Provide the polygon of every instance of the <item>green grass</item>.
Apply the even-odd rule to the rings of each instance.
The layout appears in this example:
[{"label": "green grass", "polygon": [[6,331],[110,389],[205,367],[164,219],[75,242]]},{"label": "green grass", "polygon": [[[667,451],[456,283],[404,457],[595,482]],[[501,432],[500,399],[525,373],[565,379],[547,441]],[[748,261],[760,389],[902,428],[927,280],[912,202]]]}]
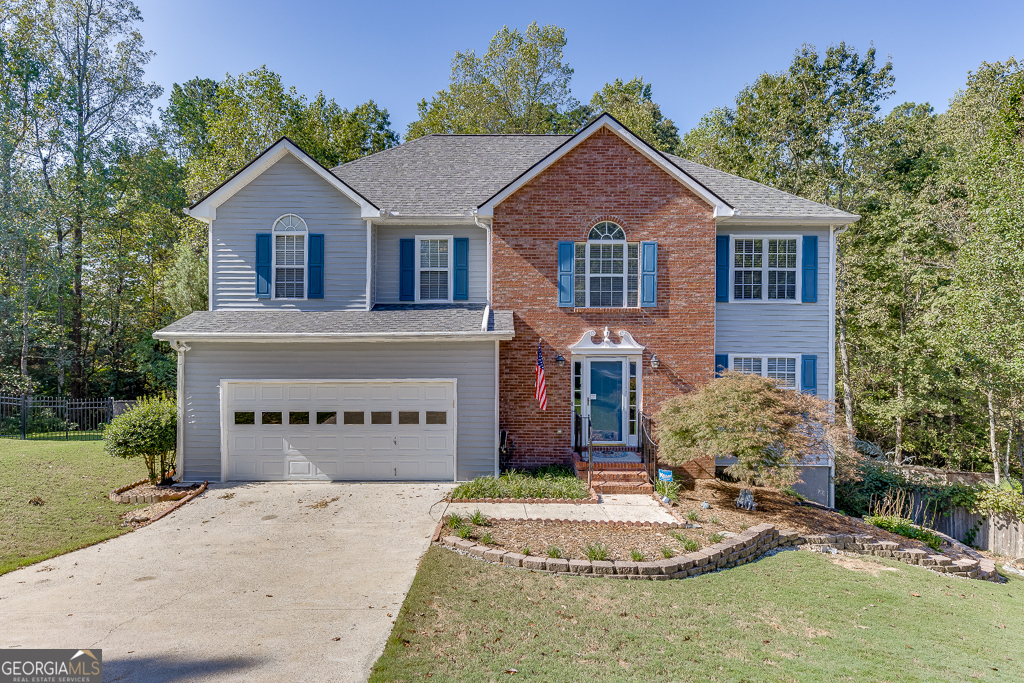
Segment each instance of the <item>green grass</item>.
[{"label": "green grass", "polygon": [[[496,680],[573,682],[688,681],[1018,681],[1024,673],[1024,579],[1002,585],[946,577],[879,557],[858,560],[879,575],[841,567],[824,555],[791,551],[734,569],[682,581],[642,582],[544,575],[491,565],[433,546],[425,556],[370,682],[435,680],[471,683]],[[514,677],[503,672],[516,668]]]},{"label": "green grass", "polygon": [[[103,441],[29,441],[0,439],[0,574],[117,536],[130,529],[120,527],[120,514],[143,506],[115,504],[107,498],[110,490],[146,477],[146,469],[141,459],[129,461],[109,457],[103,451]],[[43,505],[33,505],[28,502],[36,497],[42,499]]]},{"label": "green grass", "polygon": [[589,497],[590,493],[586,482],[576,477],[570,467],[550,466],[530,471],[511,470],[498,477],[482,477],[459,485],[451,493],[451,498],[553,498],[580,499]]}]

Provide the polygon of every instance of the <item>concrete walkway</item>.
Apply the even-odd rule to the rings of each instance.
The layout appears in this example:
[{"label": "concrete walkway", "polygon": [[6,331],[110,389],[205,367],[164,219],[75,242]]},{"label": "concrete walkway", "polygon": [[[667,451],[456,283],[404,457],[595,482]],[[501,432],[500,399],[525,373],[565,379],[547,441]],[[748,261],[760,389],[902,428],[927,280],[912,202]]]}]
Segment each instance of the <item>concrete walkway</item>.
[{"label": "concrete walkway", "polygon": [[434,505],[453,487],[449,484],[341,484],[305,483],[216,485],[194,501],[152,525],[107,542],[0,576],[0,648],[102,648],[106,682],[237,681],[363,681],[382,650],[444,505]]},{"label": "concrete walkway", "polygon": [[649,495],[624,494],[618,495],[609,494],[600,496],[599,504],[579,504],[483,503],[455,503],[449,504],[443,514],[470,514],[477,510],[491,518],[508,518],[529,520],[536,519],[563,519],[579,521],[597,521],[674,522],[678,521],[657,501]]}]

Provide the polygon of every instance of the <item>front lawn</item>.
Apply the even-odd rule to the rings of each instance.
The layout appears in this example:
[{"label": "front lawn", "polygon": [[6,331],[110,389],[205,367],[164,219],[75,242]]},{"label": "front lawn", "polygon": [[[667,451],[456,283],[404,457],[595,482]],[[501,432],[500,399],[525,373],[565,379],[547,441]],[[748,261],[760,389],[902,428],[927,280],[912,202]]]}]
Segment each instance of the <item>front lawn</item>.
[{"label": "front lawn", "polygon": [[103,451],[103,441],[43,441],[0,439],[0,574],[119,535],[131,529],[121,527],[120,515],[127,511],[144,507],[116,504],[107,499],[110,490],[146,477],[146,468],[141,459],[127,461],[109,457]]},{"label": "front lawn", "polygon": [[586,482],[576,477],[572,469],[561,466],[548,466],[526,471],[514,470],[507,471],[497,478],[489,476],[472,480],[459,485],[450,494],[452,499],[463,498],[539,498],[584,499],[591,495]]},{"label": "front lawn", "polygon": [[1024,673],[1024,579],[1002,585],[947,577],[880,558],[833,557],[793,550],[737,568],[682,581],[647,582],[550,576],[494,566],[433,546],[425,556],[384,651],[372,670],[370,681],[607,681],[881,681],[958,680],[1017,681]]}]

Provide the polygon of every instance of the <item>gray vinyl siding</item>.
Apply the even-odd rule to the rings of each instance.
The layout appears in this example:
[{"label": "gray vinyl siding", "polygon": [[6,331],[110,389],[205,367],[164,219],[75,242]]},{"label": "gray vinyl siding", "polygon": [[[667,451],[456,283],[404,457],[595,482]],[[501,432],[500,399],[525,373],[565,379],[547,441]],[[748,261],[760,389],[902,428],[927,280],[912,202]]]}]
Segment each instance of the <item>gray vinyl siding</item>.
[{"label": "gray vinyl siding", "polygon": [[[307,310],[364,310],[366,305],[366,224],[357,205],[299,160],[287,154],[218,207],[212,227],[213,263],[212,310],[265,308]],[[255,242],[257,233],[270,233],[277,218],[291,212],[304,219],[310,232],[325,234],[324,298],[309,300],[256,299],[255,294]]]},{"label": "gray vinyl siding", "polygon": [[[776,353],[817,355],[817,383],[819,396],[827,397],[832,345],[829,335],[829,280],[830,276],[829,249],[830,230],[826,229],[790,229],[767,227],[746,228],[731,225],[718,227],[718,235],[772,235],[791,236],[818,235],[818,303],[721,302],[716,304],[716,325],[715,354],[761,354]],[[800,273],[797,278],[797,296],[800,297]]]},{"label": "gray vinyl siding", "polygon": [[186,357],[185,375],[184,478],[188,481],[218,481],[221,475],[220,380],[225,379],[457,379],[457,477],[461,480],[494,474],[495,440],[494,342],[445,343],[434,342],[412,343],[229,343],[191,342]]},{"label": "gray vinyl siding", "polygon": [[487,249],[486,230],[475,227],[441,226],[377,226],[375,231],[374,262],[374,286],[375,296],[374,303],[399,303],[399,274],[400,267],[399,240],[405,238],[413,239],[417,236],[440,235],[456,237],[465,237],[469,239],[469,302],[487,302]]}]

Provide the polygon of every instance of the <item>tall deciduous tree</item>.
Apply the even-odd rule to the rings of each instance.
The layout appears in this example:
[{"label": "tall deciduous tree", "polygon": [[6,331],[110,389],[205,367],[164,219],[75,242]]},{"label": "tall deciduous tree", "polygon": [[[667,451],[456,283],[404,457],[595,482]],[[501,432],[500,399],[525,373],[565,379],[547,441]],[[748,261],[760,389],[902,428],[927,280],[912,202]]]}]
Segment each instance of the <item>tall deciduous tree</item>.
[{"label": "tall deciduous tree", "polygon": [[[104,172],[111,142],[119,138],[134,138],[139,132],[139,120],[150,113],[153,100],[161,94],[161,87],[144,81],[144,68],[153,54],[145,50],[143,39],[136,26],[142,19],[137,7],[129,0],[48,0],[39,16],[42,45],[48,69],[48,84],[56,94],[49,103],[48,116],[40,120],[37,129],[37,152],[51,199],[67,213],[56,230],[58,256],[70,281],[69,328],[71,395],[82,396],[86,394],[83,278],[86,232],[98,226],[107,205],[107,179]],[[64,304],[67,288],[61,285],[58,325],[64,326]]]},{"label": "tall deciduous tree", "polygon": [[423,99],[418,105],[419,119],[409,125],[406,138],[411,139],[434,133],[541,133],[566,132],[567,128],[578,125],[588,112],[580,112],[579,103],[571,96],[570,83],[574,71],[564,60],[565,30],[553,25],[540,26],[535,21],[523,32],[505,26],[494,35],[482,59],[472,50],[457,53],[452,61],[450,85],[429,100]]},{"label": "tall deciduous tree", "polygon": [[605,85],[595,93],[590,102],[590,110],[595,115],[606,112],[614,116],[636,134],[657,149],[668,152],[675,152],[681,142],[677,128],[672,120],[664,117],[658,104],[653,101],[652,85],[638,76],[627,82],[618,79]]}]

